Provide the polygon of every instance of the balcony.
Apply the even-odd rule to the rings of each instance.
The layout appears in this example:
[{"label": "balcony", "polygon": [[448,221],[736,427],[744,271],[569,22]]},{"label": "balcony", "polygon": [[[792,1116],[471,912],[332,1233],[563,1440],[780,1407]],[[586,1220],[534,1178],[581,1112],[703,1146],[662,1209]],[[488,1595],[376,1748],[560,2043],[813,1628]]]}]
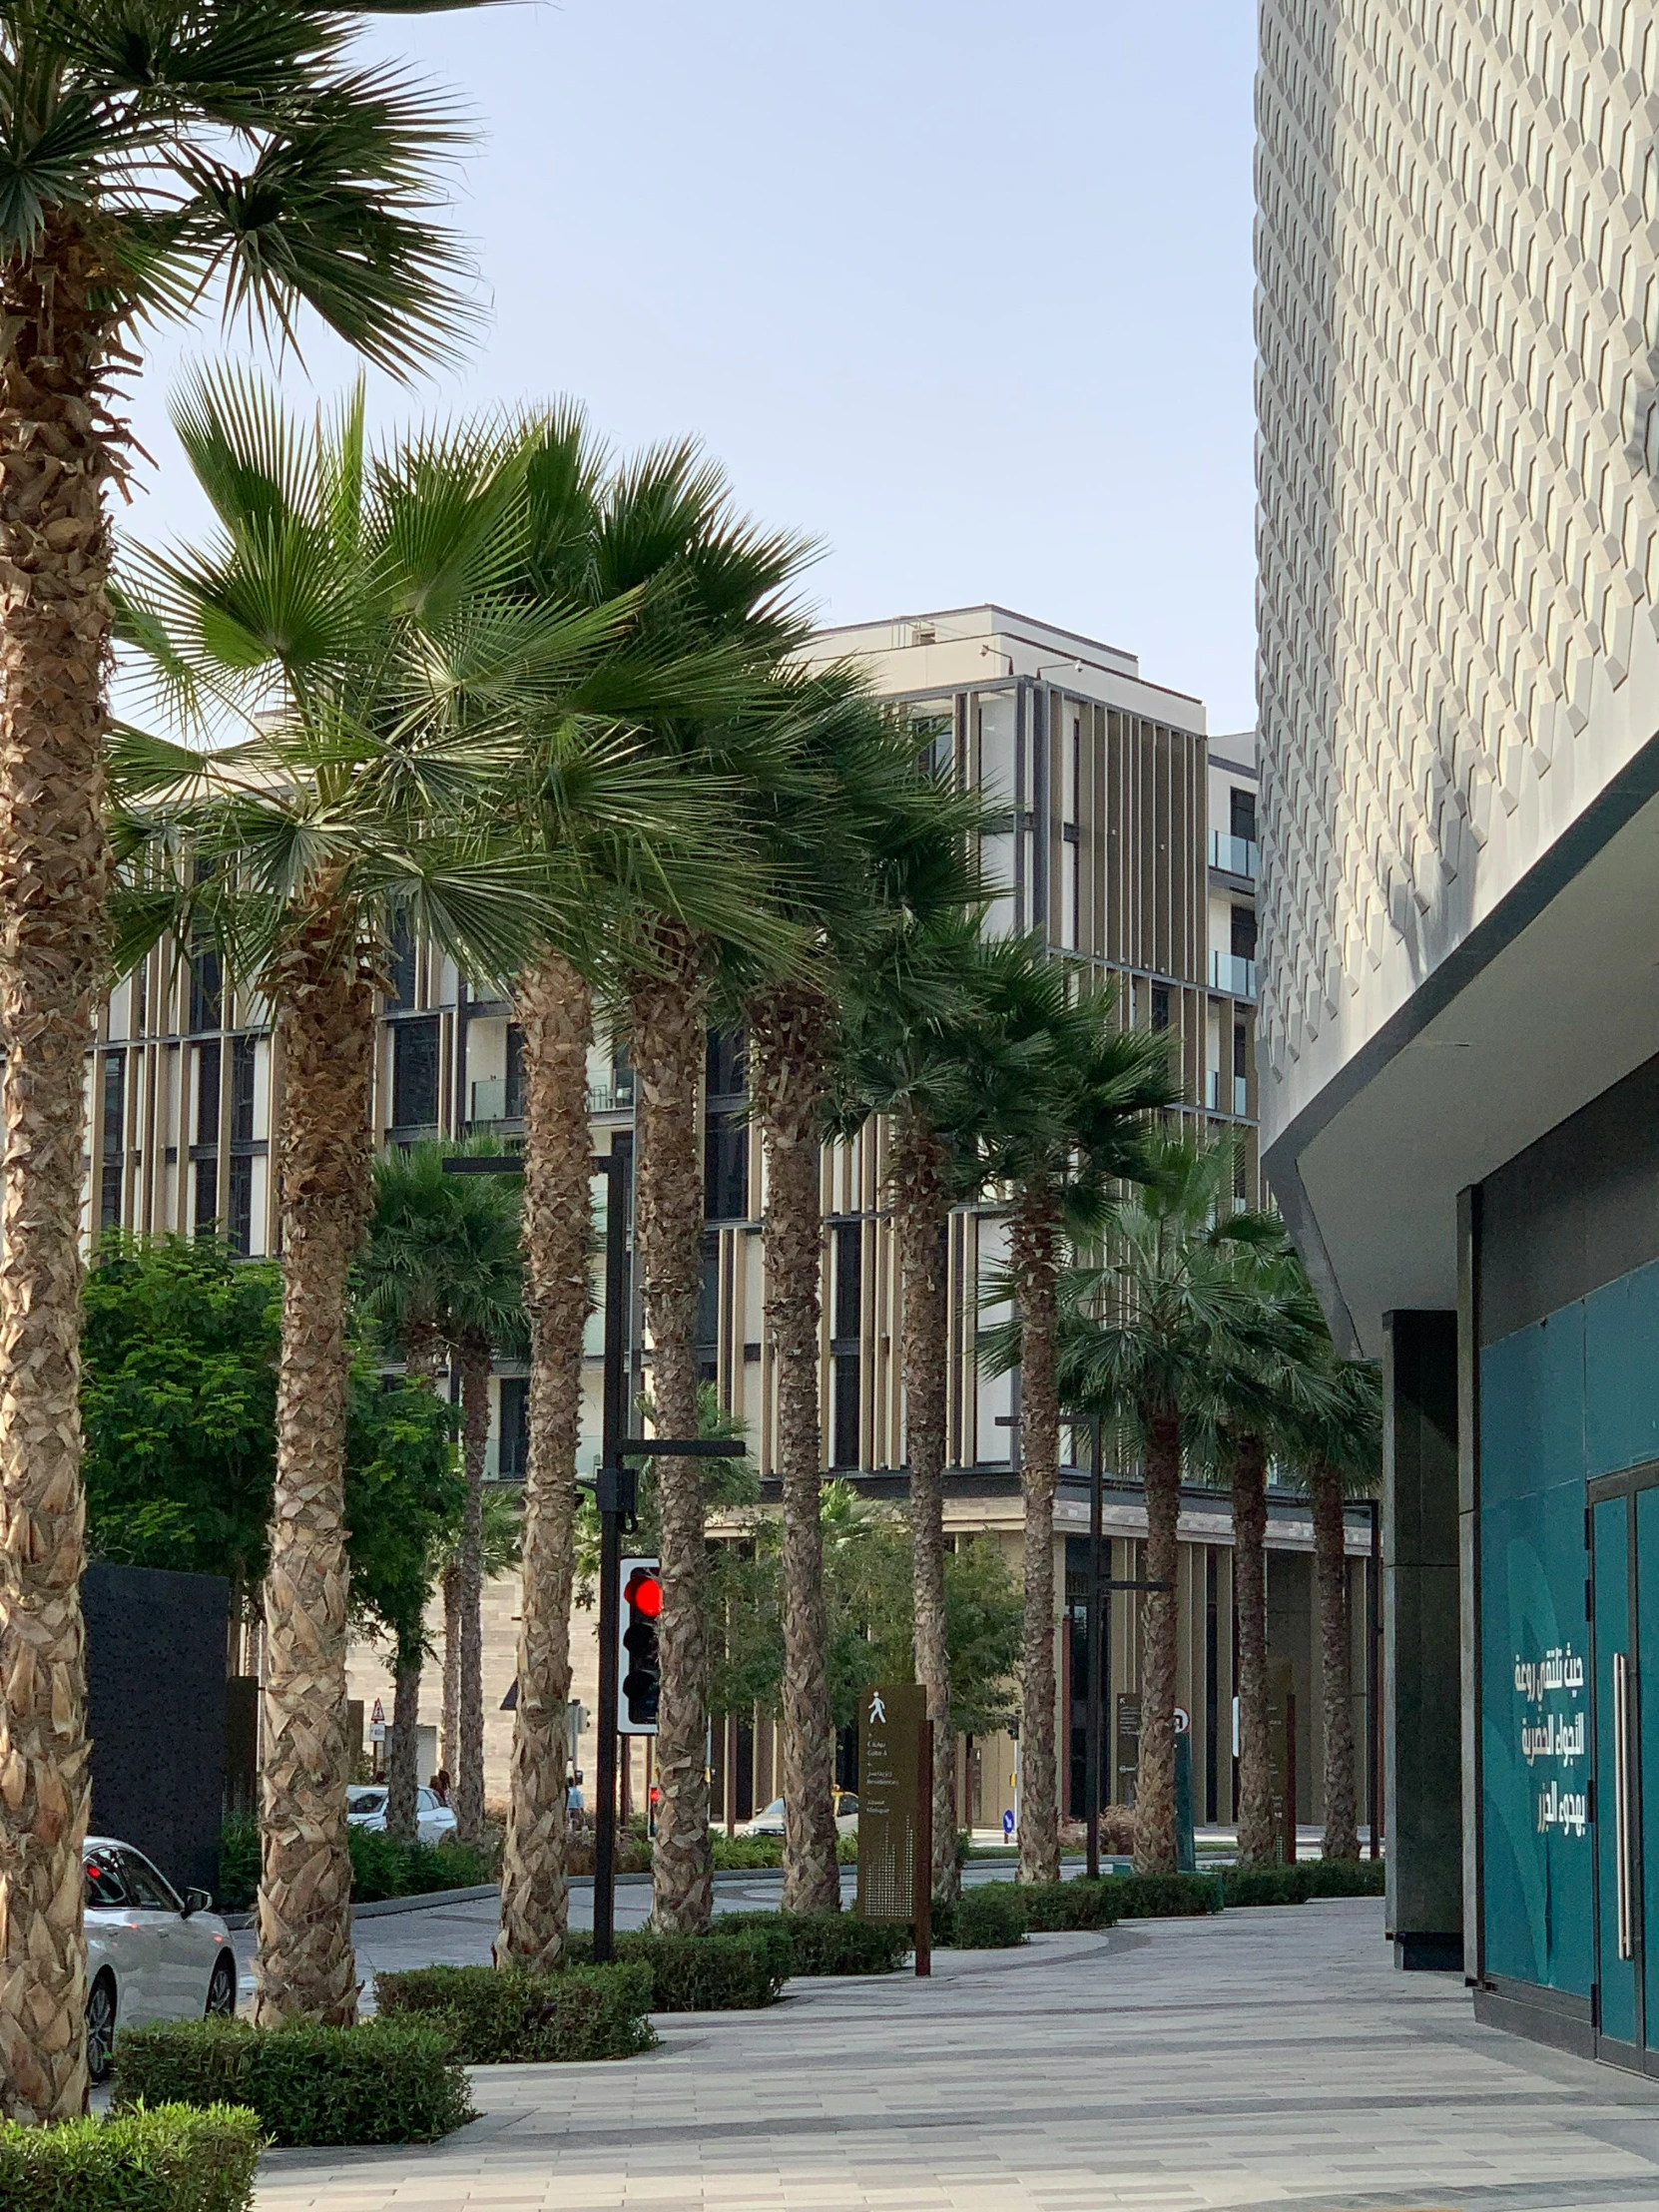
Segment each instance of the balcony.
[{"label": "balcony", "polygon": [[471,1087],[471,1122],[476,1126],[490,1126],[522,1119],[522,1098],[517,1086],[510,1087],[505,1076],[473,1080]]},{"label": "balcony", "polygon": [[631,1112],[635,1104],[634,1077],[631,1069],[620,1079],[606,1085],[589,1086],[587,1096],[588,1112],[595,1115],[616,1112]]},{"label": "balcony", "polygon": [[[1248,1080],[1242,1076],[1226,1077],[1221,1070],[1212,1069],[1207,1074],[1206,1109],[1212,1113],[1229,1112],[1239,1118],[1248,1118]],[[1229,1083],[1231,1087],[1231,1103],[1224,1103]]]},{"label": "balcony", "polygon": [[1254,1000],[1257,996],[1257,962],[1253,959],[1217,950],[1211,954],[1211,988],[1239,999]]},{"label": "balcony", "polygon": [[1257,843],[1217,830],[1211,830],[1209,841],[1209,866],[1254,884],[1259,873],[1259,849]]}]

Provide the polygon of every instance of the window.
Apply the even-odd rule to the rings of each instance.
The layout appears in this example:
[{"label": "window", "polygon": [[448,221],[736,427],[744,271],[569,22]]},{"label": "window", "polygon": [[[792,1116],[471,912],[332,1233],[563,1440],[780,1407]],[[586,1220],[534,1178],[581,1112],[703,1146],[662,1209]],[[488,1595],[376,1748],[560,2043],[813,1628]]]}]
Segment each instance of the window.
[{"label": "window", "polygon": [[252,1247],[254,1161],[251,1154],[233,1154],[229,1164],[229,1216],[228,1239],[232,1250],[241,1257],[248,1257]]},{"label": "window", "polygon": [[101,1173],[100,1200],[100,1226],[104,1231],[121,1227],[123,1182],[123,1168],[119,1162],[107,1162]]},{"label": "window", "polygon": [[255,1037],[243,1035],[232,1040],[231,1093],[231,1137],[234,1142],[252,1142],[255,1136],[255,1116],[257,1048]]},{"label": "window", "polygon": [[416,950],[405,916],[399,915],[394,923],[389,949],[388,970],[390,986],[386,1001],[388,1008],[403,1010],[413,1008],[416,1001]]},{"label": "window", "polygon": [[711,1221],[748,1219],[749,1124],[744,1114],[728,1111],[708,1112],[705,1125],[705,1217]]},{"label": "window", "polygon": [[84,1859],[85,1903],[88,1909],[121,1909],[129,1904],[127,1889],[114,1855],[101,1853]]},{"label": "window", "polygon": [[518,1119],[524,1116],[524,1036],[520,1024],[509,1023],[506,1035],[504,1097],[503,1111],[505,1119]]},{"label": "window", "polygon": [[1154,983],[1151,987],[1151,1026],[1154,1032],[1166,1032],[1170,1027],[1170,993],[1168,985]]},{"label": "window", "polygon": [[1254,961],[1257,945],[1257,917],[1254,908],[1236,905],[1231,908],[1231,950],[1234,957]]},{"label": "window", "polygon": [[189,1020],[189,1031],[196,1033],[220,1027],[223,1013],[223,979],[221,958],[217,950],[203,949],[192,955]]},{"label": "window", "polygon": [[709,1099],[747,1097],[745,1040],[741,1032],[729,1032],[711,1029],[708,1033],[706,1055],[706,1091]]},{"label": "window", "polygon": [[1235,787],[1230,790],[1230,830],[1234,837],[1250,843],[1257,842],[1257,802],[1255,793]]},{"label": "window", "polygon": [[711,1382],[717,1380],[720,1302],[719,1235],[705,1234],[700,1269],[700,1283],[696,1341],[699,1354],[700,1380]]},{"label": "window", "polygon": [[502,1479],[522,1480],[528,1471],[528,1378],[503,1377],[499,1383],[498,1476]]},{"label": "window", "polygon": [[860,1463],[861,1296],[862,1224],[838,1223],[832,1229],[831,1436],[830,1464],[837,1468],[856,1468]]},{"label": "window", "polygon": [[1244,1023],[1236,1023],[1234,1028],[1233,1045],[1233,1072],[1236,1079],[1243,1080],[1247,1075],[1247,1031]]},{"label": "window", "polygon": [[125,1124],[125,1052],[108,1052],[104,1057],[102,1112],[102,1148],[106,1157],[122,1155],[124,1148]]},{"label": "window", "polygon": [[436,1016],[397,1023],[392,1030],[392,1126],[402,1129],[433,1127],[438,1121],[439,1022]]},{"label": "window", "polygon": [[217,1228],[218,1204],[218,1166],[216,1158],[195,1161],[195,1228],[198,1238],[213,1236]]},{"label": "window", "polygon": [[200,1145],[218,1144],[220,1122],[221,1042],[216,1039],[197,1047],[197,1092],[196,1143]]},{"label": "window", "polygon": [[145,1857],[130,1847],[117,1854],[128,1890],[141,1910],[182,1914],[183,1902],[169,1884]]}]

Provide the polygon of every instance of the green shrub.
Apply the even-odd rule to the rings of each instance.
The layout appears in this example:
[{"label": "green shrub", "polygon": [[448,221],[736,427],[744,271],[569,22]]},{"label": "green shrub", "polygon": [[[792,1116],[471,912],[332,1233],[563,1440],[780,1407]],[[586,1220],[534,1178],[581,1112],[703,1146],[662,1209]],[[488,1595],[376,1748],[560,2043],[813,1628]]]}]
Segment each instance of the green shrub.
[{"label": "green shrub", "polygon": [[104,2119],[88,2118],[42,2127],[0,2121],[0,2204],[9,2212],[246,2212],[251,2203],[262,2132],[255,2112],[220,2104],[201,2109],[170,2103]]},{"label": "green shrub", "polygon": [[436,2141],[472,2117],[473,2110],[461,2065],[448,2033],[424,2022],[375,2018],[350,2028],[300,2024],[265,2030],[239,2020],[199,2020],[123,2029],[116,2037],[114,2107],[119,2110],[142,2104],[241,2105],[252,2109],[268,2136],[285,2145],[335,2145]]},{"label": "green shrub", "polygon": [[1198,1916],[1221,1911],[1223,1903],[1222,1877],[1214,1875],[1134,1875],[1102,1877],[1101,1888],[1109,1893],[1120,1920]]},{"label": "green shrub", "polygon": [[[347,1831],[352,1870],[352,1898],[357,1904],[487,1884],[496,1878],[491,1854],[457,1843],[400,1845],[385,1833],[350,1824]],[[251,1910],[255,1902],[260,1872],[260,1836],[256,1822],[227,1822],[222,1833],[216,1905],[229,1913]]]},{"label": "green shrub", "polygon": [[1121,1913],[1121,1903],[1103,1879],[1094,1881],[1079,1877],[1069,1881],[1021,1886],[1018,1895],[1028,1931],[1042,1933],[1105,1930],[1115,1925]]},{"label": "green shrub", "polygon": [[[756,2008],[774,2003],[791,1969],[790,1939],[776,1929],[752,1926],[734,1934],[682,1935],[640,1931],[616,1936],[613,1952],[617,1961],[649,1966],[652,1979],[651,2009],[657,2013]],[[567,1953],[573,1967],[591,1962],[591,1935],[581,1934],[570,1936]]]},{"label": "green shrub", "polygon": [[1014,1884],[992,1883],[964,1888],[949,1916],[950,1933],[940,1940],[953,1947],[979,1949],[1015,1946],[1025,1941],[1026,1922],[1022,1901]]},{"label": "green shrub", "polygon": [[380,2015],[420,2015],[443,2027],[466,2064],[570,2062],[630,2057],[654,2046],[657,2039],[646,2014],[652,2007],[652,1975],[643,1963],[614,1964],[543,1975],[484,1966],[441,1966],[375,1975],[375,1999]]},{"label": "green shrub", "polygon": [[850,1912],[808,1915],[756,1914],[720,1916],[714,1932],[720,1934],[753,1928],[776,1930],[788,1940],[791,1974],[807,1976],[884,1973],[900,1967],[912,1946],[908,1924],[862,1920]]},{"label": "green shrub", "polygon": [[1300,1863],[1299,1870],[1307,1885],[1306,1894],[1310,1898],[1382,1897],[1385,1891],[1385,1863],[1382,1860],[1350,1861],[1320,1859]]},{"label": "green shrub", "polygon": [[1221,1878],[1226,1906],[1241,1909],[1301,1905],[1311,1893],[1304,1869],[1299,1866],[1229,1867],[1221,1871]]},{"label": "green shrub", "polygon": [[214,1894],[218,1909],[229,1912],[240,1912],[252,1909],[256,1897],[260,1872],[260,1835],[257,1823],[251,1820],[227,1822],[222,1833],[218,1881]]}]

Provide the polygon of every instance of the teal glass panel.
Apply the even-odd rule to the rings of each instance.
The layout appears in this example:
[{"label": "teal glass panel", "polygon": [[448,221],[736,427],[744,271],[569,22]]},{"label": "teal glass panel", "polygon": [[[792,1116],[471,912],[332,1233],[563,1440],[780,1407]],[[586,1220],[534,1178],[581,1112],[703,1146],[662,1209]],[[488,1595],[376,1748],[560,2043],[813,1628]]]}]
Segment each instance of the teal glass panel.
[{"label": "teal glass panel", "polygon": [[1586,1564],[1582,1484],[1554,1485],[1482,1510],[1480,1519],[1482,1772],[1482,1824],[1486,1965],[1493,1973],[1588,1997],[1593,1976],[1593,1890],[1586,1796],[1587,1674],[1584,1596]]},{"label": "teal glass panel", "polygon": [[1584,1306],[1579,1302],[1484,1349],[1480,1360],[1481,1494],[1483,1506],[1528,1496],[1558,1484],[1582,1484],[1585,1464]]},{"label": "teal glass panel", "polygon": [[1642,1914],[1646,2038],[1651,2048],[1659,2041],[1659,1487],[1640,1490],[1636,1498],[1637,1562],[1637,1700],[1640,1789],[1637,1794],[1642,1824]]},{"label": "teal glass panel", "polygon": [[1613,1724],[1613,1660],[1620,1653],[1630,1656],[1628,1498],[1603,1501],[1594,1508],[1595,1691],[1596,1868],[1599,1894],[1597,1949],[1600,1985],[1600,2026],[1602,2034],[1623,2042],[1634,2042],[1636,2030],[1635,1961],[1619,1957],[1616,1908],[1615,1735]]},{"label": "teal glass panel", "polygon": [[1586,1470],[1590,1476],[1625,1469],[1659,1457],[1659,1265],[1652,1263],[1596,1291],[1583,1302],[1585,1343]]}]

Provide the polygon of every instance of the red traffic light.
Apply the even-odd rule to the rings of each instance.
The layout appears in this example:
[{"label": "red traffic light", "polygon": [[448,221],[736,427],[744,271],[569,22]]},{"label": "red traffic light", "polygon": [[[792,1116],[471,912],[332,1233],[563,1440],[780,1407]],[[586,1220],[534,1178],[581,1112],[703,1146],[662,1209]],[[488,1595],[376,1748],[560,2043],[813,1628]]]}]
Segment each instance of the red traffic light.
[{"label": "red traffic light", "polygon": [[624,1594],[626,1603],[645,1618],[654,1620],[660,1616],[663,1600],[662,1585],[657,1576],[648,1569],[638,1568],[632,1573]]}]

